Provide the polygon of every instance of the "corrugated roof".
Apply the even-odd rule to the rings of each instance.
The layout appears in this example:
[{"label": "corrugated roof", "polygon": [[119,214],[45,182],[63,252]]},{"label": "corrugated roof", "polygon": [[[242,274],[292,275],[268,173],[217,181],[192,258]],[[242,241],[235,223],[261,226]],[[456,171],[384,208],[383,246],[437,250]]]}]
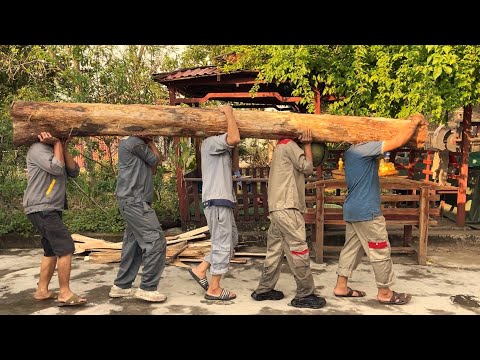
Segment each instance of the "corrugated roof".
[{"label": "corrugated roof", "polygon": [[[194,78],[210,76],[227,74],[228,73],[223,72],[216,66],[201,66],[203,67],[187,68],[163,73],[153,74],[152,77],[155,81],[162,83],[177,80],[181,80],[190,78]],[[251,73],[256,73],[256,71],[244,71],[240,70],[238,71],[230,72],[229,74],[240,73],[244,72]]]},{"label": "corrugated roof", "polygon": [[216,66],[205,66],[201,67],[182,69],[170,72],[155,74],[153,76],[154,79],[159,82],[164,81],[169,81],[196,77],[207,76],[222,74],[222,71]]}]

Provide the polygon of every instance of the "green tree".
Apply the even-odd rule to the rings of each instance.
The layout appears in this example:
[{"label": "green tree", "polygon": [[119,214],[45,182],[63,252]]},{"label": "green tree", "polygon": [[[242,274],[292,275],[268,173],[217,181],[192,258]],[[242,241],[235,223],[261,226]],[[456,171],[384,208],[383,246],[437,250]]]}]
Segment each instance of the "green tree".
[{"label": "green tree", "polygon": [[182,53],[175,58],[177,59],[176,66],[178,68],[187,68],[191,67],[204,66],[215,65],[222,61],[222,56],[229,53],[228,48],[229,50],[229,45],[190,45],[186,46]]},{"label": "green tree", "polygon": [[468,45],[444,45],[440,46],[418,45],[372,45],[273,45],[245,46],[228,46],[223,51],[237,54],[236,61],[228,63],[223,67],[227,71],[238,69],[254,69],[259,71],[258,79],[274,83],[287,82],[293,85],[292,96],[303,96],[302,102],[311,113],[314,109],[314,87],[321,89],[323,94],[336,96],[339,100],[329,105],[328,112],[340,114],[402,118],[419,111],[429,117],[432,122],[441,123],[446,121],[446,113],[466,105],[477,105],[480,101],[480,46]]},{"label": "green tree", "polygon": [[[99,102],[117,104],[131,104],[135,103],[154,104],[168,104],[167,90],[150,79],[153,73],[173,70],[176,64],[174,46],[133,45],[125,46],[101,45],[41,46],[0,45],[0,213],[9,215],[9,220],[0,225],[0,234],[14,230],[20,232],[32,230],[22,213],[22,196],[26,184],[25,163],[25,148],[13,148],[12,143],[12,122],[9,116],[9,106],[15,100],[82,102]],[[69,183],[68,192],[73,216],[65,218],[75,219],[74,229],[80,231],[82,226],[93,227],[92,218],[97,218],[100,230],[104,230],[111,223],[111,230],[118,229],[114,196],[116,166],[111,159],[106,161],[93,159],[93,149],[100,153],[100,159],[106,158],[107,153],[112,153],[112,137],[72,139],[74,143],[82,141],[87,170],[76,181],[88,195],[102,205],[105,211],[101,211],[83,194],[73,182]],[[162,194],[163,199],[172,202],[165,206],[172,215],[176,212],[175,199]],[[99,139],[108,144],[105,155],[99,147]],[[167,179],[156,179],[157,183],[169,185],[171,181],[169,175]]]}]

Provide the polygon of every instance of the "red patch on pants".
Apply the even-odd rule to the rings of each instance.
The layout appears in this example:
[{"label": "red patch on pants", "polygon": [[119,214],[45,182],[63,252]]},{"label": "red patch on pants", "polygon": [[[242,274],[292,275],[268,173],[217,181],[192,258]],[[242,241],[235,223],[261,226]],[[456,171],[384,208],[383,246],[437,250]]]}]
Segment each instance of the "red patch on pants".
[{"label": "red patch on pants", "polygon": [[309,252],[308,248],[304,250],[299,252],[295,251],[291,251],[291,254],[296,255],[303,255],[308,253]]},{"label": "red patch on pants", "polygon": [[388,243],[385,241],[381,241],[383,242],[368,242],[368,247],[372,249],[382,249],[388,247]]}]

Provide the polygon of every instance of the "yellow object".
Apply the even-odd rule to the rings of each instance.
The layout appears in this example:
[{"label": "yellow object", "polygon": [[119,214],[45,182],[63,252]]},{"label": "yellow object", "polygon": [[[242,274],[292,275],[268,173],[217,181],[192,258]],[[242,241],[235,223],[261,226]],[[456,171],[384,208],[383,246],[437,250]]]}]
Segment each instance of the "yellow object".
[{"label": "yellow object", "polygon": [[379,174],[380,175],[386,172],[386,168],[384,159],[380,159],[378,170]]},{"label": "yellow object", "polygon": [[339,158],[338,164],[338,168],[339,170],[343,170],[344,168],[344,163],[342,159],[343,158]]},{"label": "yellow object", "polygon": [[50,194],[52,190],[54,185],[55,185],[56,179],[52,179],[52,180],[46,192],[46,196],[50,196],[48,195]]},{"label": "yellow object", "polygon": [[398,175],[398,171],[395,168],[395,164],[391,162],[387,161],[383,160],[385,159],[380,159],[378,170],[378,175],[381,176],[385,176]]}]

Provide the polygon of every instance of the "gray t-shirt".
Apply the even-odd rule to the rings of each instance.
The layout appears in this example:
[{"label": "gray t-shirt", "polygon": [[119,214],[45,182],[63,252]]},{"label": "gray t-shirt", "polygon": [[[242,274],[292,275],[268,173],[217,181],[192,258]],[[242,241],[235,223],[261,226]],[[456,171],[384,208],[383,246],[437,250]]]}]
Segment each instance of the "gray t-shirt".
[{"label": "gray t-shirt", "polygon": [[382,215],[380,207],[381,203],[378,170],[376,159],[381,153],[382,145],[383,141],[376,141],[374,142],[369,142],[353,145],[345,151],[344,157],[345,163],[345,174],[347,187],[348,191],[344,205],[343,212],[345,221],[353,222],[371,220],[375,217]]},{"label": "gray t-shirt", "polygon": [[38,142],[31,145],[28,151],[26,160],[27,168],[27,176],[28,180],[26,189],[24,192],[23,202],[24,212],[28,214],[41,211],[45,211],[56,210],[61,211],[67,208],[66,203],[66,181],[67,177],[77,177],[79,174],[79,166],[75,162],[75,169],[68,168],[54,157],[53,146]]},{"label": "gray t-shirt", "polygon": [[226,140],[227,134],[225,134],[209,137],[203,140],[201,147],[202,181],[202,201],[218,199],[228,200],[236,204],[236,197],[233,190],[232,167],[232,150],[234,147],[227,144]]},{"label": "gray t-shirt", "polygon": [[134,136],[129,136],[121,139],[119,143],[118,152],[118,173],[116,191],[117,202],[128,200],[135,202],[146,202],[151,203],[153,200],[153,176],[151,167],[157,163],[158,159],[155,154],[143,140]]}]

